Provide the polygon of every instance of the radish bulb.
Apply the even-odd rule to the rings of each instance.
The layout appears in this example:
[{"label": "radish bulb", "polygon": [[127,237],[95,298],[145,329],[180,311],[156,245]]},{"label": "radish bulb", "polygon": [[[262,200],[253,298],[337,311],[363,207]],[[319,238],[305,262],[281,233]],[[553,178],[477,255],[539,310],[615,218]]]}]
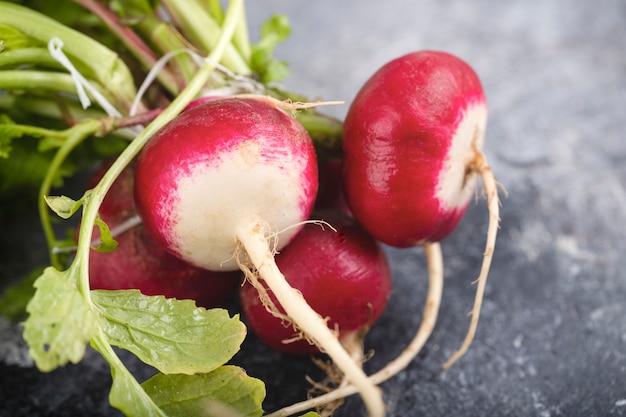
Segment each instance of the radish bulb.
[{"label": "radish bulb", "polygon": [[[199,307],[210,308],[223,306],[234,297],[241,283],[241,273],[236,271],[223,272],[211,271],[190,265],[163,249],[147,232],[142,224],[137,224],[127,227],[136,217],[133,195],[134,171],[134,164],[131,164],[118,176],[107,193],[99,209],[99,215],[114,233],[119,230],[115,237],[119,245],[116,250],[109,252],[91,252],[89,259],[89,279],[91,288],[109,290],[136,289],[146,295],[161,295],[170,298],[194,300]],[[102,165],[93,175],[87,188],[94,188],[109,167],[111,163]],[[95,226],[93,234],[95,238],[99,238],[99,230]]]},{"label": "radish bulb", "polygon": [[[304,128],[269,98],[233,97],[208,101],[185,111],[156,133],[145,146],[138,158],[135,179],[135,198],[138,211],[146,227],[156,240],[174,254],[187,262],[206,269],[222,271],[253,268],[272,291],[290,319],[323,350],[358,388],[372,416],[383,416],[384,407],[380,390],[368,380],[362,369],[349,355],[318,313],[309,306],[300,293],[290,286],[276,265],[273,253],[284,247],[298,232],[311,213],[318,186],[316,155],[310,137]],[[251,265],[239,266],[248,261]]]},{"label": "radish bulb", "polygon": [[[326,226],[309,223],[303,228],[289,245],[276,256],[276,262],[289,284],[300,291],[311,307],[328,320],[327,327],[338,330],[340,339],[349,352],[355,349],[355,354],[359,354],[363,337],[385,309],[392,287],[391,276],[386,256],[381,247],[352,217],[338,210],[315,211],[314,217],[322,219],[332,225],[334,231]],[[298,336],[298,331],[282,319],[283,310],[273,314],[265,309],[253,285],[246,281],[240,292],[241,304],[248,325],[262,341],[276,350],[293,355],[309,355],[319,353],[319,347]],[[269,297],[275,298],[271,290],[266,288]]]},{"label": "radish bulb", "polygon": [[344,125],[344,176],[346,197],[351,211],[370,233],[384,243],[401,248],[441,241],[452,232],[462,217],[476,189],[478,177],[482,177],[490,214],[486,246],[468,332],[461,348],[443,365],[446,369],[466,352],[475,334],[487,277],[495,245],[499,216],[499,204],[496,181],[482,151],[487,120],[487,103],[480,80],[471,67],[459,58],[445,52],[433,51],[421,51],[408,54],[391,61],[378,70],[362,87],[349,108]]}]

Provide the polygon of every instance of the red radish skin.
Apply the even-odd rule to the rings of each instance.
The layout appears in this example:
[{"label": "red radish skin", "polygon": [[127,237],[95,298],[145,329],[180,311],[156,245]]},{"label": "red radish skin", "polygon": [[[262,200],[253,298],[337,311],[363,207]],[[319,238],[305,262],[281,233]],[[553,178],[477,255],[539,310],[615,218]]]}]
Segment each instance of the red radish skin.
[{"label": "red radish skin", "polygon": [[[90,255],[89,266],[90,288],[95,289],[114,290],[137,289],[146,295],[162,295],[169,298],[194,300],[198,306],[206,308],[220,307],[226,305],[236,294],[242,279],[241,272],[215,272],[191,266],[166,251],[155,242],[142,225],[138,224],[114,237],[120,246],[113,252],[94,252]],[[133,193],[134,170],[132,165],[123,171],[113,184],[103,201],[99,211],[100,217],[113,229],[135,216]],[[107,163],[94,173],[90,188],[96,184],[109,167]],[[94,228],[94,238],[99,236],[98,228]]]},{"label": "red radish skin", "polygon": [[474,150],[482,147],[487,119],[486,101],[479,79],[467,64],[454,56],[445,53],[428,51],[405,55],[386,64],[367,81],[351,104],[344,126],[344,179],[348,202],[353,213],[377,239],[394,247],[408,247],[425,242],[440,241],[454,229],[464,213],[475,191],[477,175],[467,168],[474,157]]},{"label": "red radish skin", "polygon": [[[385,415],[381,391],[367,377],[357,362],[353,359],[326,325],[322,317],[309,306],[300,293],[289,285],[275,263],[273,251],[280,250],[294,237],[311,214],[318,186],[317,160],[311,139],[305,129],[290,115],[278,107],[276,100],[259,97],[212,99],[185,111],[153,135],[138,157],[135,179],[135,198],[138,211],[146,227],[159,243],[186,262],[208,269],[224,271],[253,267],[262,281],[271,289],[293,323],[325,351],[345,374],[349,381],[357,386],[370,415],[374,417]],[[248,257],[244,260],[241,251]]]},{"label": "red radish skin", "polygon": [[[368,377],[376,384],[381,384],[404,369],[415,358],[430,336],[435,326],[441,301],[443,288],[443,261],[439,242],[430,244],[424,244],[428,266],[428,291],[423,311],[423,318],[418,330],[411,341],[403,350],[401,354],[378,371]],[[285,417],[297,414],[312,409],[321,407],[328,404],[359,392],[353,384],[341,384],[338,388],[321,395],[312,397],[304,401],[290,405],[272,413],[266,415],[266,417]]]},{"label": "red radish skin", "polygon": [[[339,340],[351,340],[352,336],[371,327],[386,307],[392,286],[391,276],[386,257],[380,245],[349,215],[335,211],[314,212],[313,218],[322,219],[330,224],[335,230],[316,224],[307,224],[287,247],[277,255],[276,262],[288,282],[295,288],[300,291],[311,307],[328,320],[328,327],[339,331]],[[319,348],[303,339],[293,340],[297,335],[292,326],[267,311],[260,300],[253,285],[246,281],[240,292],[243,311],[248,325],[261,340],[277,350],[293,355],[307,355],[319,353]],[[276,301],[269,289],[268,294]]]},{"label": "red radish skin", "polygon": [[212,270],[238,270],[235,254],[237,249],[236,230],[246,221],[256,217],[270,224],[273,232],[281,232],[277,250],[281,250],[300,229],[294,225],[307,219],[312,209],[312,202],[317,191],[317,170],[314,150],[304,129],[287,114],[258,99],[213,99],[188,109],[158,132],[147,144],[139,157],[137,165],[135,195],[138,211],[146,226],[159,242],[177,256],[195,265]]},{"label": "red radish skin", "polygon": [[319,188],[315,206],[315,210],[339,210],[350,215],[350,210],[348,206],[344,195],[342,174],[343,166],[341,159],[328,159],[330,160],[320,161],[318,165],[319,175]]},{"label": "red radish skin", "polygon": [[487,104],[481,83],[475,72],[466,62],[451,54],[437,51],[420,51],[405,55],[389,62],[377,71],[363,86],[351,104],[344,125],[344,176],[346,195],[350,208],[357,219],[380,241],[396,247],[405,247],[441,241],[452,232],[462,217],[476,189],[478,177],[482,177],[487,196],[490,215],[485,255],[480,273],[470,329],[463,345],[443,367],[448,367],[466,351],[474,335],[487,276],[495,243],[499,213],[496,182],[482,152],[487,119]]}]

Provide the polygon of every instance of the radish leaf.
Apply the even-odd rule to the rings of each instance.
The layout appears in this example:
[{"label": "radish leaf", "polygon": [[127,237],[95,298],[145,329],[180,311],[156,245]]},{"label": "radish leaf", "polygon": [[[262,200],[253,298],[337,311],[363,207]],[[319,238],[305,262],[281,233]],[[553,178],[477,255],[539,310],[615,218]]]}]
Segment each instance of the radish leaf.
[{"label": "radish leaf", "polygon": [[138,383],[136,379],[130,374],[126,368],[112,364],[111,371],[112,371],[113,381],[109,397],[111,405],[119,409],[127,416],[151,416],[166,417],[166,415],[153,401],[146,393]]},{"label": "radish leaf", "polygon": [[171,417],[182,416],[209,415],[235,415],[243,417],[255,417],[263,415],[262,402],[265,396],[264,384],[260,380],[248,376],[242,368],[234,366],[222,366],[208,373],[193,375],[174,374],[170,375],[157,374],[142,384],[144,389],[153,399],[158,406]]},{"label": "radish leaf", "polygon": [[[33,137],[45,139],[49,139],[55,146],[50,145],[46,148],[58,148],[59,135],[53,131],[34,126],[16,124],[5,114],[0,115],[0,157],[5,158],[9,157],[9,153],[11,149],[11,143],[13,139],[21,138],[26,135]],[[40,151],[44,151],[47,149],[39,148]]]},{"label": "radish leaf", "polygon": [[99,245],[93,248],[95,250],[99,252],[111,252],[118,248],[118,243],[113,237],[111,233],[110,229],[106,223],[98,216],[95,221],[95,225],[97,225],[99,229],[100,235],[100,241]]},{"label": "radish leaf", "polygon": [[14,284],[4,289],[4,291],[0,296],[0,314],[6,317],[10,320],[16,322],[26,317],[26,307],[28,303],[33,296],[35,291],[34,284],[36,280],[43,272],[43,267],[38,267]]},{"label": "radish leaf", "polygon": [[44,196],[47,205],[59,216],[64,219],[70,218],[82,205],[82,199],[76,201],[69,197],[65,196]]},{"label": "radish leaf", "polygon": [[276,46],[287,38],[291,32],[290,26],[287,17],[283,15],[274,15],[261,26],[261,36],[259,42],[252,46],[251,67],[258,74],[261,81],[266,84],[280,81],[289,75],[286,62],[277,60],[273,56],[273,52]]},{"label": "radish leaf", "polygon": [[146,363],[165,373],[179,373],[188,374],[208,372],[226,363],[238,350],[246,334],[246,329],[237,316],[230,317],[226,310],[197,308],[194,301],[169,299],[162,296],[146,296],[135,290],[107,291],[98,290],[90,292],[103,317],[102,326],[111,344],[131,351]]},{"label": "radish leaf", "polygon": [[50,371],[69,362],[78,363],[84,356],[87,342],[98,331],[97,318],[74,284],[72,269],[62,272],[48,266],[34,284],[36,290],[35,294],[27,306],[29,316],[24,325],[24,337],[30,347],[29,353],[40,370],[44,372]]}]

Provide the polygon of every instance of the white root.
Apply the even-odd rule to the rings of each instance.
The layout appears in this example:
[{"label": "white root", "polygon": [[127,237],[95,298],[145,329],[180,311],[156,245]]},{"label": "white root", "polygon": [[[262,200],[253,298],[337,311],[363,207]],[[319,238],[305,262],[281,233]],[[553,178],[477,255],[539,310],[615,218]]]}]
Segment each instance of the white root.
[{"label": "white root", "polygon": [[244,248],[250,260],[257,270],[260,276],[267,284],[291,320],[310,338],[315,342],[320,349],[330,357],[360,394],[367,408],[369,417],[382,417],[386,414],[381,389],[369,379],[361,367],[350,355],[341,344],[336,335],[328,328],[324,319],[310,307],[300,292],[291,287],[287,282],[277,266],[266,234],[267,230],[263,223],[255,219],[251,219],[250,223],[242,227],[237,234],[237,238]]},{"label": "white root", "polygon": [[476,155],[471,167],[473,171],[482,176],[484,191],[486,193],[489,213],[489,219],[485,249],[480,272],[476,280],[477,286],[473,308],[469,314],[471,318],[469,328],[465,338],[460,348],[451,355],[451,357],[441,366],[445,370],[449,368],[466,353],[474,338],[478,323],[487,280],[494,252],[500,217],[499,216],[499,207],[500,203],[498,195],[498,186],[491,168],[487,162],[486,158],[482,152],[476,149]]},{"label": "white root", "polygon": [[428,290],[423,312],[422,320],[417,332],[412,340],[399,356],[371,377],[378,383],[382,382],[406,368],[419,353],[434,330],[442,298],[444,276],[443,267],[443,258],[439,242],[423,244],[424,249],[426,256],[428,268],[429,280]]},{"label": "white root", "polygon": [[[376,373],[369,377],[369,381],[375,384],[380,384],[405,369],[418,354],[432,333],[436,323],[441,301],[443,289],[443,261],[440,243],[430,243],[424,245],[428,266],[429,279],[428,290],[421,323],[414,337],[401,354]],[[330,392],[283,408],[264,417],[287,417],[303,411],[318,407],[354,394],[360,391],[352,383],[340,387]]]}]

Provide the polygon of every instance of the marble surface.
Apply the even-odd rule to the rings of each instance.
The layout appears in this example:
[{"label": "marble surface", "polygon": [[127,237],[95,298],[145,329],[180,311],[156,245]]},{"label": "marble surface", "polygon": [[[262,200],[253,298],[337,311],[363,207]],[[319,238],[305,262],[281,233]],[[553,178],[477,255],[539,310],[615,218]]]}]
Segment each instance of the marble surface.
[{"label": "marble surface", "polygon": [[[501,228],[476,339],[466,356],[445,373],[439,367],[460,344],[465,333],[474,292],[473,281],[480,265],[487,218],[484,199],[471,206],[456,232],[442,243],[445,260],[445,288],[437,328],[420,355],[405,371],[382,385],[390,416],[626,416],[626,3],[621,0],[526,0],[362,1],[358,2],[261,0],[247,2],[251,28],[272,13],[287,13],[294,29],[291,38],[277,53],[290,63],[292,75],[286,82],[288,88],[315,97],[349,101],[369,75],[388,60],[417,49],[440,49],[455,53],[470,63],[482,78],[491,110],[485,151],[501,184],[509,191],[501,207]],[[18,328],[0,320],[0,416],[68,416],[72,415],[115,416],[120,414],[108,406],[109,369],[92,351],[80,365],[66,367],[49,374],[41,374],[29,364]],[[426,286],[424,259],[421,250],[388,250],[394,273],[394,291],[389,307],[367,338],[367,347],[377,352],[367,365],[369,371],[378,369],[400,352],[419,324]],[[308,359],[293,359],[271,352],[250,337],[234,361],[267,382],[268,397],[265,406],[268,411],[304,398],[307,387],[304,375],[320,375]],[[336,416],[359,416],[365,412],[359,399],[352,396]],[[327,110],[340,118],[345,114],[346,105]],[[147,372],[129,356],[128,363],[141,375]],[[4,265],[3,272],[19,271],[18,263]],[[9,248],[15,256],[28,243],[20,243]],[[11,224],[7,232],[22,230],[25,224]],[[38,255],[24,254],[23,260],[35,262]]]}]

